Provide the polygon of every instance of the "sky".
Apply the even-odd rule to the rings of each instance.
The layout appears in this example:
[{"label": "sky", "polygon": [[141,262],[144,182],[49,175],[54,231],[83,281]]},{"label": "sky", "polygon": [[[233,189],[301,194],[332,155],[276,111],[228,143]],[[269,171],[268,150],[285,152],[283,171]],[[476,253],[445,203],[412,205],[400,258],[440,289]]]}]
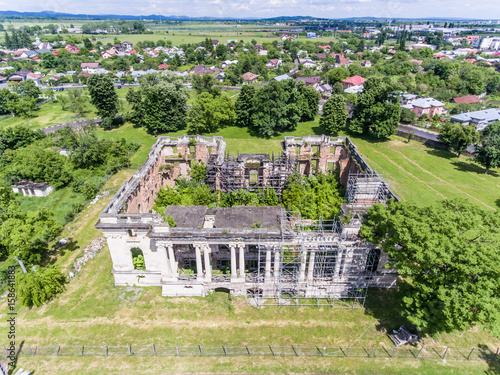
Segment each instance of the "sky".
[{"label": "sky", "polygon": [[500,19],[500,0],[394,0],[390,1],[376,0],[141,0],[22,0],[0,0],[0,9],[7,10],[36,12],[41,11],[51,11],[67,13],[94,14],[123,14],[140,15],[159,14],[167,16],[172,15],[179,15],[197,17],[223,17],[246,18],[252,17],[261,18],[280,16],[307,16],[327,18],[363,17],[367,16],[387,18],[405,18],[452,17],[490,19],[496,20]]}]

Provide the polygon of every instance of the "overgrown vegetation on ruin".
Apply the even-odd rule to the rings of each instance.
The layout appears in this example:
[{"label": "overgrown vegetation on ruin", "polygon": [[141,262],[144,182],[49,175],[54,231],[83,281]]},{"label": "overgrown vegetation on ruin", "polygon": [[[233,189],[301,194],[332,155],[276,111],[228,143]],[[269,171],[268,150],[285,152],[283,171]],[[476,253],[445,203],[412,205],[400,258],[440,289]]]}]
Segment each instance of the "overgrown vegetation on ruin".
[{"label": "overgrown vegetation on ruin", "polygon": [[295,173],[289,179],[281,197],[277,195],[273,188],[269,187],[259,192],[254,192],[241,189],[229,192],[219,192],[211,191],[210,187],[205,183],[206,169],[205,164],[194,164],[190,172],[191,179],[177,178],[175,186],[160,189],[153,209],[163,215],[167,206],[172,205],[190,206],[195,205],[205,205],[210,208],[221,207],[246,206],[275,206],[280,205],[290,211],[300,212],[302,217],[308,219],[330,219],[336,216],[344,199],[345,192],[339,181],[338,176],[334,174],[319,174],[308,177]]}]

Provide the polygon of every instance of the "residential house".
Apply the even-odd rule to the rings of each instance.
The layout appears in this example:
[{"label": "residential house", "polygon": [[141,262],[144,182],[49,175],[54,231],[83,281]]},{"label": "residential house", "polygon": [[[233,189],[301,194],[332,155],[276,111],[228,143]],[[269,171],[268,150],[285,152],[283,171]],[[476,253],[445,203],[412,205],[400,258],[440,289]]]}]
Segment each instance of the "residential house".
[{"label": "residential house", "polygon": [[112,48],[110,49],[105,51],[101,56],[102,58],[106,59],[110,57],[118,54],[118,51],[116,49]]},{"label": "residential house", "polygon": [[30,80],[34,81],[34,82],[36,86],[40,86],[41,82],[40,81],[43,76],[42,74],[32,73],[28,73],[26,79],[26,80]]},{"label": "residential house", "polygon": [[345,58],[346,57],[342,54],[332,53],[329,55],[334,58],[336,62],[336,67],[350,64],[351,61]]},{"label": "residential house", "polygon": [[500,121],[500,109],[498,108],[496,109],[489,109],[483,110],[464,113],[457,115],[451,116],[450,119],[451,122],[457,122],[466,125],[473,124],[476,126],[476,130],[480,131],[484,129],[489,124],[496,121]]},{"label": "residential house", "polygon": [[121,49],[125,51],[128,51],[133,49],[133,45],[132,43],[128,41],[125,41],[121,43]]},{"label": "residential house", "polygon": [[82,64],[81,62],[81,67],[82,71],[89,73],[96,73],[98,69],[102,68],[101,67],[100,63],[96,62],[83,62]]},{"label": "residential house", "polygon": [[303,58],[299,58],[299,63],[303,65],[304,68],[309,69],[318,69],[318,63],[310,59]]},{"label": "residential house", "polygon": [[320,54],[315,54],[313,55],[320,59],[324,59],[322,60],[326,59],[326,54],[322,53],[318,53]]},{"label": "residential house", "polygon": [[286,74],[282,74],[284,75],[281,75],[274,77],[275,80],[280,81],[291,79],[292,78],[288,75]]},{"label": "residential house", "polygon": [[266,63],[266,67],[270,69],[277,69],[279,65],[281,65],[282,62],[281,59],[271,59],[270,61]]},{"label": "residential house", "polygon": [[344,90],[350,87],[355,86],[359,86],[363,84],[366,80],[366,79],[358,75],[355,75],[355,76],[348,78],[342,81],[342,83]]},{"label": "residential house", "polygon": [[158,66],[158,70],[164,70],[169,68],[169,65],[167,64],[161,64]]},{"label": "residential house", "polygon": [[411,110],[419,117],[423,115],[433,116],[436,115],[441,115],[446,112],[446,110],[443,103],[433,98],[427,97],[423,97],[414,100],[403,106],[403,108],[407,108]]},{"label": "residential house", "polygon": [[242,81],[243,79],[244,83],[247,83],[256,82],[258,78],[258,75],[255,74],[250,72],[245,72],[241,77]]},{"label": "residential house", "polygon": [[480,102],[479,98],[475,95],[470,95],[468,96],[464,96],[451,99],[451,102],[457,104],[464,103],[471,104],[475,104],[480,103]]},{"label": "residential house", "polygon": [[19,58],[24,59],[28,58],[29,59],[33,58],[34,57],[38,54],[36,51],[23,51]]},{"label": "residential house", "polygon": [[296,80],[296,84],[299,85],[302,81],[305,85],[306,86],[310,86],[315,88],[319,87],[318,86],[321,81],[321,77],[319,76],[314,76],[312,77],[297,77]]},{"label": "residential house", "polygon": [[219,40],[216,39],[212,39],[212,43],[214,48],[216,48],[219,44]]},{"label": "residential house", "polygon": [[323,99],[326,99],[331,96],[332,92],[332,86],[328,84],[323,84],[325,85],[321,85],[317,86],[316,91],[320,94]]},{"label": "residential house", "polygon": [[307,34],[306,34],[308,38],[316,38],[316,33],[314,32],[307,32]]}]

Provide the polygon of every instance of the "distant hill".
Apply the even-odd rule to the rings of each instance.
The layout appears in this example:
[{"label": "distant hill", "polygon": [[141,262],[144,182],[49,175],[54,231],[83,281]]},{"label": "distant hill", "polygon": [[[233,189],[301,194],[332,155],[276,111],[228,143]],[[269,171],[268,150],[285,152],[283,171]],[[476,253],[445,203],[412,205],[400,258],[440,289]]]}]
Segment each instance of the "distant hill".
[{"label": "distant hill", "polygon": [[[222,21],[226,20],[235,21],[239,20],[276,22],[291,21],[296,22],[302,20],[320,20],[325,21],[329,18],[322,18],[307,16],[283,16],[267,18],[245,17],[247,18],[221,17],[192,17],[181,15],[172,15],[168,16],[160,15],[132,15],[102,14],[98,15],[82,14],[63,13],[48,11],[34,12],[0,11],[0,16],[28,17],[45,18],[70,18],[96,20],[108,19],[131,20],[157,20],[180,21]],[[397,20],[410,21],[484,21],[480,19],[450,18],[443,18],[432,17],[428,18],[397,18]],[[352,17],[348,18],[336,18],[336,20],[357,21],[368,21],[387,20],[387,18],[367,17]]]}]

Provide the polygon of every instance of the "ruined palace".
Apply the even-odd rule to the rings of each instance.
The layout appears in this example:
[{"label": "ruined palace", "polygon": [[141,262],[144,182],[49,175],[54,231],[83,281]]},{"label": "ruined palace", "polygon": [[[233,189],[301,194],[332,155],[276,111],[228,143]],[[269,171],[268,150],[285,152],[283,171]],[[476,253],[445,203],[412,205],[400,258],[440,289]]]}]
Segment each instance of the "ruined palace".
[{"label": "ruined palace", "polygon": [[[387,199],[397,199],[381,176],[368,165],[349,138],[324,136],[285,137],[279,155],[245,153],[233,155],[226,152],[226,144],[222,137],[183,136],[175,138],[159,137],[143,166],[119,190],[101,214],[96,226],[106,237],[113,264],[114,285],[162,286],[162,296],[203,296],[212,291],[225,291],[234,295],[248,296],[255,304],[323,304],[354,307],[363,306],[368,286],[395,287],[397,271],[385,267],[388,260],[386,255],[358,235],[364,213],[373,203],[385,203]],[[299,212],[290,212],[279,206],[269,207],[238,206],[229,208],[200,206],[168,206],[165,213],[155,213],[152,209],[161,187],[174,187],[176,177],[188,177],[192,164],[202,162],[207,166],[206,182],[213,191],[225,192],[243,189],[258,192],[271,187],[281,195],[289,176],[296,172],[309,176],[318,173],[337,173],[346,191],[346,198],[336,219],[315,221],[302,219]],[[139,270],[134,260],[137,253],[142,254],[143,266]],[[166,213],[176,222],[171,227],[163,218]]]}]

